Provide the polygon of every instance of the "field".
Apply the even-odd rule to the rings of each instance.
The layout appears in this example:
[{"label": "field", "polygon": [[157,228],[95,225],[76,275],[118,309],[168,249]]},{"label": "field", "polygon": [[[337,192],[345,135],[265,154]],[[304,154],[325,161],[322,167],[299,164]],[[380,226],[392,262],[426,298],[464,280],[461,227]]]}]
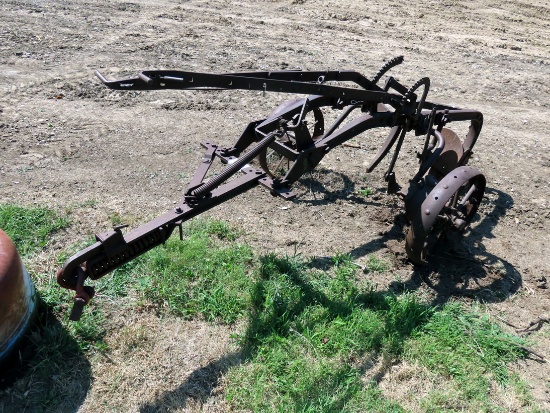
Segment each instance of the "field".
[{"label": "field", "polygon": [[[216,228],[198,229],[227,248],[236,248],[244,269],[260,274],[262,261],[286,256],[305,286],[321,282],[293,261],[297,255],[333,280],[357,265],[372,269],[352,275],[368,298],[373,291],[400,296],[414,308],[446,309],[452,315],[457,302],[515,337],[532,322],[549,319],[550,307],[549,278],[550,234],[550,146],[546,137],[550,108],[550,3],[512,0],[498,4],[487,0],[422,2],[289,0],[277,1],[164,0],[110,1],[105,0],[35,1],[2,0],[0,8],[0,204],[46,208],[69,222],[24,258],[49,309],[44,332],[55,326],[62,347],[75,350],[46,381],[31,369],[0,394],[0,411],[224,411],[245,409],[230,384],[239,379],[247,387],[260,380],[246,369],[258,368],[246,354],[246,332],[252,327],[245,308],[229,319],[198,307],[179,314],[172,311],[168,300],[139,287],[140,266],[116,276],[124,286],[118,292],[115,277],[107,281],[81,325],[71,327],[66,318],[70,297],[55,289],[51,280],[64,257],[90,240],[92,235],[124,222],[134,227],[172,208],[192,176],[203,152],[199,142],[233,143],[251,120],[262,119],[289,95],[243,91],[191,91],[117,92],[106,89],[92,73],[98,68],[107,78],[123,78],[147,69],[177,69],[218,73],[293,69],[314,70],[356,70],[371,78],[388,59],[402,54],[406,61],[390,73],[408,86],[427,75],[432,83],[428,100],[481,110],[485,123],[470,164],[485,172],[489,184],[478,217],[464,237],[444,247],[429,266],[418,268],[407,262],[403,249],[407,225],[400,200],[385,193],[384,171],[388,160],[369,175],[364,170],[384,138],[371,133],[331,152],[317,169],[294,186],[297,199],[289,203],[257,188],[205,214]],[[447,405],[434,399],[438,381],[454,375],[411,363],[422,358],[419,350],[404,338],[396,348],[383,337],[374,353],[365,350],[350,366],[362,365],[360,383],[375,383],[378,399],[411,411],[550,411],[550,368],[531,352],[515,358],[506,366],[516,392],[497,388],[489,404]],[[398,162],[397,177],[403,183],[416,171],[415,150],[421,150],[422,140],[411,135]],[[521,346],[550,358],[549,324],[543,321]],[[269,277],[280,281],[283,264],[278,263]],[[292,323],[295,340],[308,337]],[[391,298],[386,307],[372,304],[377,313],[392,309]],[[422,397],[432,397],[432,408],[421,402]],[[323,284],[319,291],[332,291],[333,285]],[[441,398],[458,397],[449,390]],[[391,409],[381,401],[379,411]],[[332,367],[321,363],[318,372]]]}]

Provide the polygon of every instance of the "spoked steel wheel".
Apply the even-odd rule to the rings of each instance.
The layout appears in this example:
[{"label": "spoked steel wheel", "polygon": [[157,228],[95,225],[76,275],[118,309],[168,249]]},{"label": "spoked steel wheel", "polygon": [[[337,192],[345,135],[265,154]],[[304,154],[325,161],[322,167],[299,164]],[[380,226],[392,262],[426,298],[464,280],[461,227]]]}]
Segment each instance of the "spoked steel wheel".
[{"label": "spoked steel wheel", "polygon": [[[263,170],[273,179],[283,179],[294,163],[293,161],[273,149],[268,147],[258,155],[258,160]],[[319,108],[313,108],[307,112],[302,120],[307,126],[311,139],[316,140],[323,136],[324,130],[324,118],[322,112]],[[287,130],[282,136],[277,138],[278,142],[293,150],[297,149],[296,139],[294,134],[291,130]],[[282,103],[270,114],[268,118],[273,118],[278,116],[291,106],[303,101],[305,99],[292,99]]]},{"label": "spoked steel wheel", "polygon": [[414,264],[424,264],[430,251],[440,238],[449,230],[462,232],[470,223],[474,217],[484,195],[486,180],[483,174],[474,167],[462,166],[453,170],[442,179],[427,196],[413,220],[406,238],[406,251],[409,258]]},{"label": "spoked steel wheel", "polygon": [[[274,179],[283,179],[293,164],[290,160],[277,152],[271,148],[267,148],[258,155],[258,160],[262,168],[267,174],[269,176]],[[288,138],[284,140],[284,144],[292,148],[293,144]]]}]

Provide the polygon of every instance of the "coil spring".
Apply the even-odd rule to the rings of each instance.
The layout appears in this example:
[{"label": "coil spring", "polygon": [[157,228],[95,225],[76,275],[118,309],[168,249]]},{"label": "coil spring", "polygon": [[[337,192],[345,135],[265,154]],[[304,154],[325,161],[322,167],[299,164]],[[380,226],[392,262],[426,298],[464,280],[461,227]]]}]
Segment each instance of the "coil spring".
[{"label": "coil spring", "polygon": [[249,151],[235,162],[224,169],[221,173],[191,192],[191,195],[199,198],[218,186],[242,168],[243,166],[251,161],[276,138],[277,134],[273,132],[271,132]]}]

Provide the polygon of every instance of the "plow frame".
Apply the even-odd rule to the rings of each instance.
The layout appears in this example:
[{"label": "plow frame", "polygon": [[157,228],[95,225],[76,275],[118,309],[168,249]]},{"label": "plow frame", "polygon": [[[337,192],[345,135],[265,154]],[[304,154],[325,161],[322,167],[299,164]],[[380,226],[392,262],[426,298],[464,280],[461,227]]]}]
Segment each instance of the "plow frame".
[{"label": "plow frame", "polygon": [[[166,241],[177,227],[181,230],[182,223],[259,185],[268,189],[272,195],[292,200],[291,186],[306,173],[312,171],[332,149],[371,129],[383,127],[390,128],[389,134],[367,168],[370,173],[394,149],[385,177],[389,191],[404,200],[406,215],[412,225],[406,240],[406,250],[409,257],[416,265],[426,261],[425,245],[434,227],[436,218],[447,223],[448,228],[462,231],[473,218],[484,192],[485,178],[477,169],[466,166],[483,125],[483,117],[480,112],[426,101],[431,81],[426,76],[408,88],[390,76],[383,87],[376,85],[386,72],[403,61],[402,56],[387,62],[371,80],[354,71],[285,71],[215,74],[181,71],[142,71],[136,77],[119,80],[109,80],[96,70],[97,77],[108,87],[115,90],[232,90],[236,89],[297,94],[310,96],[285,101],[266,118],[250,122],[232,147],[221,147],[211,142],[202,142],[205,151],[195,173],[177,206],[164,214],[124,234],[121,226],[96,235],[96,243],[71,256],[56,276],[61,287],[77,291],[70,319],[79,320],[83,308],[94,295],[93,287],[83,285],[88,277],[94,281]],[[399,184],[393,171],[406,134],[412,131],[417,136],[425,136],[422,151],[418,153],[419,170],[404,187]],[[469,132],[463,141],[445,126],[450,122],[470,121]],[[329,109],[341,112],[329,128],[325,128],[323,111]],[[216,159],[226,165],[221,172],[206,180],[206,175]],[[352,120],[347,119],[357,110],[361,113]],[[249,165],[256,159],[260,167]],[[285,162],[288,168],[280,168]],[[460,178],[454,175],[460,170]]]}]

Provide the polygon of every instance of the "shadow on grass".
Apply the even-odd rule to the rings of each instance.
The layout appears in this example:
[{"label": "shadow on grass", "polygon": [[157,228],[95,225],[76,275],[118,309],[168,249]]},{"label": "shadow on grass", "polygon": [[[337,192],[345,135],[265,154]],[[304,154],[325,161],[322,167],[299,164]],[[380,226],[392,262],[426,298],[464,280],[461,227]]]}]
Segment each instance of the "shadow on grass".
[{"label": "shadow on grass", "polygon": [[[495,225],[514,202],[509,195],[494,189],[486,190],[496,200],[484,202],[481,222],[474,223],[474,228],[459,240],[451,236],[434,251],[430,264],[425,267],[415,267],[409,280],[391,283],[386,291],[381,291],[356,294],[352,300],[330,297],[315,284],[303,277],[287,260],[269,256],[261,259],[271,261],[278,271],[289,275],[287,288],[295,290],[294,299],[268,299],[267,283],[269,279],[263,274],[253,286],[251,316],[245,333],[241,352],[226,355],[193,372],[184,383],[174,390],[167,392],[155,401],[142,406],[141,412],[170,411],[187,406],[188,401],[206,402],[220,383],[220,379],[230,368],[241,364],[246,360],[253,360],[264,342],[272,335],[285,339],[297,333],[289,320],[297,320],[309,306],[320,306],[327,312],[329,320],[344,319],[351,314],[356,306],[379,312],[387,311],[399,296],[426,286],[432,293],[433,298],[429,304],[412,303],[399,309],[384,320],[383,333],[363,351],[371,354],[370,359],[362,363],[356,371],[336,371],[322,382],[330,387],[321,390],[325,393],[336,392],[346,380],[350,381],[351,391],[340,393],[329,411],[337,411],[353,399],[362,386],[354,374],[372,371],[372,381],[377,382],[383,379],[392,362],[376,367],[373,361],[388,356],[397,357],[401,354],[404,344],[415,330],[421,327],[429,318],[430,310],[454,297],[469,297],[486,302],[503,302],[522,286],[521,274],[509,263],[488,251],[483,245],[483,239],[492,238]],[[383,235],[348,252],[355,259],[365,256],[382,248],[395,241],[403,245],[405,220],[401,213],[395,217],[393,227]],[[314,398],[319,394],[318,382],[302,388],[303,392]],[[312,261],[312,266],[326,271],[335,264],[328,261]],[[302,394],[295,394],[293,400],[296,406],[305,406],[308,402]],[[400,408],[388,405],[388,411]]]},{"label": "shadow on grass", "polygon": [[[252,361],[272,343],[303,337],[300,331],[313,330],[324,322],[329,323],[357,316],[358,309],[368,309],[369,316],[357,320],[371,318],[374,323],[358,329],[357,340],[360,344],[354,353],[356,357],[372,352],[378,354],[383,348],[390,354],[397,356],[402,352],[404,343],[415,329],[427,321],[429,315],[428,306],[414,300],[407,302],[388,292],[373,292],[359,293],[346,281],[341,290],[337,281],[325,288],[318,286],[317,280],[311,279],[307,269],[286,258],[268,255],[260,258],[260,276],[252,287],[251,307],[248,326],[242,338],[241,352],[226,355],[196,370],[176,389],[165,393],[155,401],[141,406],[140,411],[146,413],[161,411],[171,411],[188,406],[188,401],[203,403],[213,396],[213,392],[220,383],[220,378],[233,367],[240,365],[245,361]],[[299,390],[289,389],[291,398],[297,410],[309,411],[312,401],[330,399],[329,405],[322,411],[339,411],[364,390],[356,369],[348,365],[332,367],[323,361],[310,381],[300,386]],[[323,320],[310,319],[307,313],[312,307],[321,308],[324,313]],[[375,312],[387,312],[391,316],[378,319]],[[340,350],[333,348],[327,352],[336,354]],[[329,341],[326,348],[333,346]],[[347,287],[352,287],[348,295]]]},{"label": "shadow on grass", "polygon": [[92,375],[90,364],[86,356],[72,336],[54,315],[45,303],[39,299],[38,306],[38,314],[33,325],[23,340],[21,348],[18,353],[13,355],[7,365],[3,365],[0,374],[0,409],[3,413],[14,412],[76,412],[82,404],[91,385]]}]

